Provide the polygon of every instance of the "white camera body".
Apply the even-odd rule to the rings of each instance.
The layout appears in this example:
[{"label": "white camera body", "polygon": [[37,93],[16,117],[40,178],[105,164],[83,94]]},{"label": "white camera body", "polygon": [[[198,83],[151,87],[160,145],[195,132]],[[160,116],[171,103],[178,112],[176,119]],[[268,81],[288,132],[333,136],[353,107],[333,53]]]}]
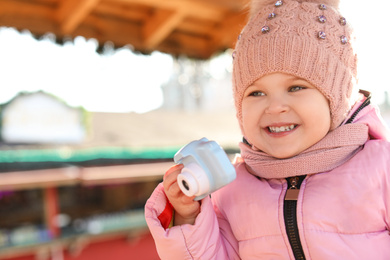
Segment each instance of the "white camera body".
[{"label": "white camera body", "polygon": [[191,142],[179,150],[174,157],[174,161],[179,164],[183,164],[185,166],[177,178],[178,184],[183,193],[188,196],[196,196],[194,200],[200,200],[209,194],[226,185],[233,181],[236,177],[236,172],[227,155],[223,149],[214,141],[210,141],[206,138],[202,138],[202,139]]}]

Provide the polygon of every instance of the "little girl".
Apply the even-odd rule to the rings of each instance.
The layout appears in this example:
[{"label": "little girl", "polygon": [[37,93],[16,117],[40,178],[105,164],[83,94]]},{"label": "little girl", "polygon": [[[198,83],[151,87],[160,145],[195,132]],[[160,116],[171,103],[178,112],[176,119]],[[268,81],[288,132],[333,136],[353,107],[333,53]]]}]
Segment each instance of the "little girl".
[{"label": "little girl", "polygon": [[326,0],[319,2],[315,0],[253,1],[250,20],[239,37],[233,57],[233,88],[238,121],[244,138],[240,144],[241,156],[233,162],[237,173],[236,180],[199,202],[187,197],[180,191],[176,179],[183,166],[175,165],[167,171],[163,183],[158,186],[145,206],[146,219],[161,258],[170,260],[199,259],[362,259],[390,259],[390,136],[377,111],[370,103],[370,94],[362,90],[359,94],[354,88],[357,77],[357,60],[351,42],[352,32],[345,19],[337,11],[337,1]]}]

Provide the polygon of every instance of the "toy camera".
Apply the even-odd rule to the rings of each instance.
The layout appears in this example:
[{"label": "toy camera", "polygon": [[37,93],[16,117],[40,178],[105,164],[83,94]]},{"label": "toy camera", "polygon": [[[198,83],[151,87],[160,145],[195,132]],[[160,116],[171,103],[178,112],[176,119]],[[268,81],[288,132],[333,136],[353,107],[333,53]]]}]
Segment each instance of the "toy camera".
[{"label": "toy camera", "polygon": [[205,197],[209,194],[226,185],[233,181],[236,177],[236,172],[225,152],[215,141],[210,141],[206,138],[202,138],[202,139],[191,142],[182,148],[174,155],[174,162],[185,165],[177,178],[178,184],[183,193],[188,196],[196,196],[194,200],[199,200]]}]

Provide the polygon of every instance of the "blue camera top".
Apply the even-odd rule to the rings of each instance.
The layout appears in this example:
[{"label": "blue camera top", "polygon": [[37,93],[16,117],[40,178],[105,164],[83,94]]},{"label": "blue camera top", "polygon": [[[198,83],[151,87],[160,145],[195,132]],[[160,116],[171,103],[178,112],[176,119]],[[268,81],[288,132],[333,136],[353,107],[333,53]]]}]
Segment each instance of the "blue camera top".
[{"label": "blue camera top", "polygon": [[175,154],[174,159],[175,163],[180,163],[184,165],[182,172],[178,177],[178,183],[182,191],[188,196],[197,196],[196,201],[206,196],[210,193],[224,186],[232,181],[236,178],[236,173],[234,168],[224,150],[214,141],[210,141],[206,138],[202,138],[202,139],[191,142],[182,148]]}]

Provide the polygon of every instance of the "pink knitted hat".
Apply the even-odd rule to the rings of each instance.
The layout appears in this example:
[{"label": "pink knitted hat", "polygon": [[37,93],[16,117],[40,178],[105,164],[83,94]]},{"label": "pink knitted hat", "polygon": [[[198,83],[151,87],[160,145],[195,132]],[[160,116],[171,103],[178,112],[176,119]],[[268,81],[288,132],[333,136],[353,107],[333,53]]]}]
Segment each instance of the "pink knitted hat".
[{"label": "pink knitted hat", "polygon": [[338,0],[309,0],[305,1],[297,0],[252,0],[251,16],[249,21],[239,36],[233,56],[233,89],[238,120],[242,131],[242,101],[245,90],[255,81],[265,75],[276,72],[280,72],[290,74],[306,80],[316,87],[329,100],[332,122],[331,129],[335,129],[343,120],[351,107],[350,100],[353,87],[356,81],[357,73],[357,59],[351,44],[352,30],[338,11]]}]

